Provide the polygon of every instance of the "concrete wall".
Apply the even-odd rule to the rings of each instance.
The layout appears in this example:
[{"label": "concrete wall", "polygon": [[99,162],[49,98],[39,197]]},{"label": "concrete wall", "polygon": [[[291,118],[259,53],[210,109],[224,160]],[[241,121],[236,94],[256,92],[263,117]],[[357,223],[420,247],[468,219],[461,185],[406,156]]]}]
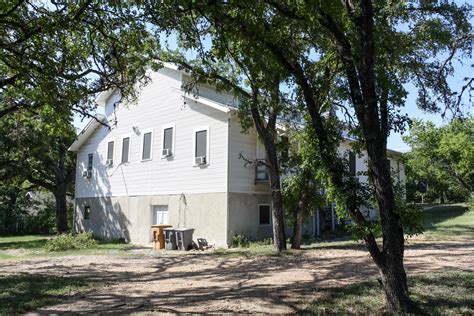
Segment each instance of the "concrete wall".
[{"label": "concrete wall", "polygon": [[255,194],[233,193],[229,193],[228,235],[230,242],[232,235],[241,234],[257,239],[262,239],[272,237],[272,225],[260,226],[259,223],[258,204],[271,204],[271,195],[267,194]]},{"label": "concrete wall", "polygon": [[[114,239],[125,237],[127,241],[134,243],[147,243],[151,241],[150,227],[152,223],[152,210],[154,205],[168,205],[169,223],[175,227],[187,227],[195,229],[192,239],[202,238],[206,239],[210,245],[227,246],[227,193],[213,193],[211,194],[192,194],[114,197],[102,197],[80,198],[76,199],[75,218],[75,231],[91,231],[96,235],[105,239]],[[84,219],[84,206],[90,206],[90,219]]]}]

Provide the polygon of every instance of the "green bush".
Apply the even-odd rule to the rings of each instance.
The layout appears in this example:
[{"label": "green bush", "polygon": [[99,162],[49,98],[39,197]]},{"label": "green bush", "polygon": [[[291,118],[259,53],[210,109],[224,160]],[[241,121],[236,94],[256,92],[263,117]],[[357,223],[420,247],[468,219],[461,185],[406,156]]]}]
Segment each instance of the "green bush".
[{"label": "green bush", "polygon": [[63,234],[55,237],[49,240],[45,245],[45,250],[52,252],[62,251],[74,249],[83,249],[90,248],[94,247],[97,243],[93,236],[92,232],[87,232],[81,233],[75,235],[69,234]]},{"label": "green bush", "polygon": [[232,236],[233,245],[236,247],[248,248],[250,244],[251,239],[247,236],[243,234],[236,234]]}]

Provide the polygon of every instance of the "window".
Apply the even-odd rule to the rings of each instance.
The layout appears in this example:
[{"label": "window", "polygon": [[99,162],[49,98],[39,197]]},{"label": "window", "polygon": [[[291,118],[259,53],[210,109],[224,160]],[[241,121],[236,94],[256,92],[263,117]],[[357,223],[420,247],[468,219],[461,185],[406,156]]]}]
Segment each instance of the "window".
[{"label": "window", "polygon": [[386,159],[386,161],[385,162],[387,167],[391,174],[391,164],[390,159]]},{"label": "window", "polygon": [[202,130],[204,131],[200,131],[196,132],[196,140],[195,153],[195,157],[206,157],[207,149],[207,130]]},{"label": "window", "polygon": [[256,163],[256,181],[268,181],[269,179],[268,167],[267,166],[264,159],[258,159]]},{"label": "window", "polygon": [[85,206],[84,209],[84,219],[85,219],[89,220],[90,218],[90,206]]},{"label": "window", "polygon": [[142,160],[151,160],[152,158],[152,132],[146,132],[143,134],[142,153]]},{"label": "window", "polygon": [[107,158],[106,165],[113,165],[114,146],[114,141],[109,141],[107,145]]},{"label": "window", "polygon": [[88,165],[87,170],[92,170],[93,164],[93,154],[91,153],[89,154],[88,155]]},{"label": "window", "polygon": [[270,205],[259,205],[259,225],[270,225],[271,223],[271,218]]},{"label": "window", "polygon": [[351,151],[349,153],[349,172],[351,176],[356,176],[356,158],[355,154]]},{"label": "window", "polygon": [[130,143],[130,137],[124,137],[122,141],[122,148],[121,163],[125,163],[129,162]]},{"label": "window", "polygon": [[174,130],[175,132],[174,124],[168,124],[170,125],[163,126],[162,133],[162,158],[170,157],[174,155],[174,137],[175,139]]},{"label": "window", "polygon": [[209,164],[209,128],[207,127],[205,128],[196,129],[194,133],[194,165],[205,165]]}]

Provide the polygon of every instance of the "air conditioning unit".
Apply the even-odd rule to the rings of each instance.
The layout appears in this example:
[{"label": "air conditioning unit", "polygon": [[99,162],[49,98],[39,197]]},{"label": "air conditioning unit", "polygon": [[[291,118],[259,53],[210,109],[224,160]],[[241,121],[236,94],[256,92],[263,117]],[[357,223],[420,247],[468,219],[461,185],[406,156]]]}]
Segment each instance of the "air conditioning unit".
[{"label": "air conditioning unit", "polygon": [[164,157],[168,157],[172,155],[172,153],[171,149],[167,148],[168,149],[163,149],[162,152],[162,156]]},{"label": "air conditioning unit", "polygon": [[87,170],[82,172],[82,176],[85,178],[91,178],[92,174],[92,170]]},{"label": "air conditioning unit", "polygon": [[205,156],[201,156],[199,157],[195,157],[195,164],[198,165],[202,165],[206,164],[206,158]]},{"label": "air conditioning unit", "polygon": [[106,166],[112,166],[113,164],[113,159],[107,159],[106,162]]}]

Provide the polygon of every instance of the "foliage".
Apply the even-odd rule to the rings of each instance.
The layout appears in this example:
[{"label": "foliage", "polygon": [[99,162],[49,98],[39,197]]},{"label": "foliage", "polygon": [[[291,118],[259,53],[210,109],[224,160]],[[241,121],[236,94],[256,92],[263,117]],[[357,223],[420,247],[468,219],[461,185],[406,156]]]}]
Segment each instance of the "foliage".
[{"label": "foliage", "polygon": [[[15,114],[3,117],[0,121],[0,141],[2,145],[0,149],[0,178],[7,183],[13,181],[18,185],[28,186],[30,190],[35,188],[48,190],[56,199],[57,231],[62,232],[67,231],[67,204],[66,195],[72,191],[76,165],[74,153],[67,151],[69,147],[75,139],[75,131],[71,123],[71,115],[54,111],[54,107],[45,105],[34,114],[23,110],[17,110]],[[45,208],[44,212],[49,211]]]},{"label": "foliage", "polygon": [[136,23],[136,15],[140,13],[126,5],[109,5],[102,3],[88,1],[79,3],[67,2],[36,2],[7,0],[0,3],[1,24],[0,39],[1,43],[0,52],[0,118],[21,109],[35,111],[46,105],[54,105],[54,111],[58,113],[68,113],[72,110],[88,116],[96,111],[94,101],[96,93],[114,88],[119,88],[124,96],[134,95],[135,88],[134,83],[141,80],[146,80],[145,65],[150,59],[146,57],[151,47],[155,47],[159,43],[151,40],[145,27]]},{"label": "foliage", "polygon": [[2,182],[0,185],[0,235],[10,235],[19,233],[23,231],[23,219],[25,215],[25,210],[30,204],[26,196],[27,190],[17,183],[8,183]]},{"label": "foliage", "polygon": [[244,234],[234,234],[232,237],[232,242],[233,246],[238,247],[245,248],[249,247],[249,246],[251,239],[247,236]]},{"label": "foliage", "polygon": [[37,275],[36,274],[22,274],[4,275],[0,276],[0,314],[5,315],[13,315],[22,314],[39,308],[49,304],[53,304],[62,300],[67,296],[85,292],[91,289],[95,286],[94,282],[89,281],[82,278],[72,278],[48,275]]},{"label": "foliage", "polygon": [[[473,299],[470,295],[470,290],[474,285],[474,272],[438,272],[436,273],[425,273],[420,275],[416,275],[411,278],[409,283],[413,299],[417,307],[417,314],[472,314],[474,311]],[[383,292],[378,281],[372,278],[372,280],[348,286],[333,288],[334,287],[321,288],[322,296],[312,303],[306,312],[317,314],[370,314],[381,315],[386,312],[383,306]]]},{"label": "foliage", "polygon": [[62,251],[74,249],[84,249],[91,248],[97,245],[97,241],[94,238],[92,232],[83,232],[85,233],[74,234],[76,235],[70,234],[62,234],[55,237],[49,240],[45,245],[45,250],[52,252]]},{"label": "foliage", "polygon": [[427,196],[432,199],[438,197],[443,201],[445,196],[451,201],[466,201],[474,189],[474,118],[463,119],[457,119],[444,126],[436,127],[433,123],[414,120],[410,130],[410,134],[404,137],[404,141],[412,147],[412,151],[406,154],[408,180],[414,188],[419,181],[426,182],[428,189]]}]

